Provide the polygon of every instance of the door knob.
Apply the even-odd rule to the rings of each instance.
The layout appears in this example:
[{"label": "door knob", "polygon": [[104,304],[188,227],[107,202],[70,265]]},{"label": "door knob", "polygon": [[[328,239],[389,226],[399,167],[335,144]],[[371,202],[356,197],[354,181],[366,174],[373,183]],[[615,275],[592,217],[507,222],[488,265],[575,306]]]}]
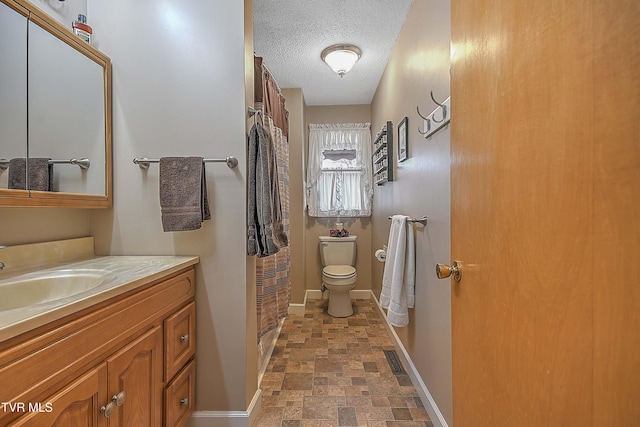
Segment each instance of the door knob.
[{"label": "door knob", "polygon": [[453,279],[457,282],[460,282],[462,277],[462,266],[460,262],[456,260],[454,260],[451,266],[444,264],[436,264],[436,273],[438,278],[441,279],[447,278],[453,275]]}]

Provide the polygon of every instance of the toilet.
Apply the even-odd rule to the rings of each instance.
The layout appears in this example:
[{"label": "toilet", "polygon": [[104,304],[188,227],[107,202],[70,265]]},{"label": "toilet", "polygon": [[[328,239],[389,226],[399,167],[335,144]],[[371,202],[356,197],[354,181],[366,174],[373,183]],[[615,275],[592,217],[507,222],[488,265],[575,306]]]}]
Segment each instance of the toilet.
[{"label": "toilet", "polygon": [[334,317],[347,317],[353,315],[353,309],[350,298],[349,291],[355,287],[357,276],[355,267],[356,255],[356,236],[338,237],[320,236],[320,253],[323,266],[323,289],[328,289],[330,291],[328,309],[328,314]]}]

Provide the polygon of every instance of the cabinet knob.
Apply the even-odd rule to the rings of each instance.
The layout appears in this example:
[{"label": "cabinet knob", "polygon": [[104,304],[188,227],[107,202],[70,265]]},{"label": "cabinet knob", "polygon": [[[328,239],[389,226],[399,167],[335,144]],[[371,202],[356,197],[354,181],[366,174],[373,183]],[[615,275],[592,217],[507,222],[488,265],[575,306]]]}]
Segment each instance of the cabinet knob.
[{"label": "cabinet knob", "polygon": [[189,400],[189,399],[185,397],[180,400],[180,405],[183,406],[187,405]]},{"label": "cabinet knob", "polygon": [[118,407],[123,405],[125,401],[126,397],[126,394],[123,390],[116,395],[115,394],[112,398],[112,402]]},{"label": "cabinet knob", "polygon": [[111,416],[116,407],[115,403],[114,402],[110,402],[106,405],[101,407],[100,412],[102,414],[107,418]]},{"label": "cabinet knob", "polygon": [[185,335],[180,336],[180,341],[182,342],[186,342],[184,343],[188,342],[189,336],[188,334],[183,334]]}]

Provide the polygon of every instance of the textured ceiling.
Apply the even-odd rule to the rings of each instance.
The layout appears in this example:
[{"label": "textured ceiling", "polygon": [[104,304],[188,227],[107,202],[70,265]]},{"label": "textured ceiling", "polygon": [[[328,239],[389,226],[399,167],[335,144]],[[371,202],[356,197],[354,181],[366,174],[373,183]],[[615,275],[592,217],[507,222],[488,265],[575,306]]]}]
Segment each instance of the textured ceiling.
[{"label": "textured ceiling", "polygon": [[[413,0],[253,0],[254,40],[254,53],[261,56],[281,88],[302,88],[306,105],[327,105],[370,104],[397,38]],[[350,72],[341,78],[322,61],[320,56],[323,49],[333,44],[352,44],[360,48],[362,56]]]}]

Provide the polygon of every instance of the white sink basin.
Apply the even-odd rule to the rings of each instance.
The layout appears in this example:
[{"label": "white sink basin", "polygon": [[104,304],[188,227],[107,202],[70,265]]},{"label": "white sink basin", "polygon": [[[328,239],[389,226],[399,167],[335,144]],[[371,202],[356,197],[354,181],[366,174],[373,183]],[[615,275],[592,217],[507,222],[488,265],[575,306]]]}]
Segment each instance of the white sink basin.
[{"label": "white sink basin", "polygon": [[[20,259],[16,256],[8,262],[6,267],[0,273],[0,344],[6,340],[112,298],[133,290],[197,263],[198,257],[182,256],[114,256],[96,257],[69,263],[29,268],[28,262],[23,262],[19,269],[13,269]],[[0,249],[0,260],[4,260],[1,253],[11,248]]]},{"label": "white sink basin", "polygon": [[96,287],[103,283],[109,272],[105,270],[95,269],[62,269],[54,271],[27,274],[15,279],[0,280],[0,311],[4,311],[28,307],[73,296]]}]

